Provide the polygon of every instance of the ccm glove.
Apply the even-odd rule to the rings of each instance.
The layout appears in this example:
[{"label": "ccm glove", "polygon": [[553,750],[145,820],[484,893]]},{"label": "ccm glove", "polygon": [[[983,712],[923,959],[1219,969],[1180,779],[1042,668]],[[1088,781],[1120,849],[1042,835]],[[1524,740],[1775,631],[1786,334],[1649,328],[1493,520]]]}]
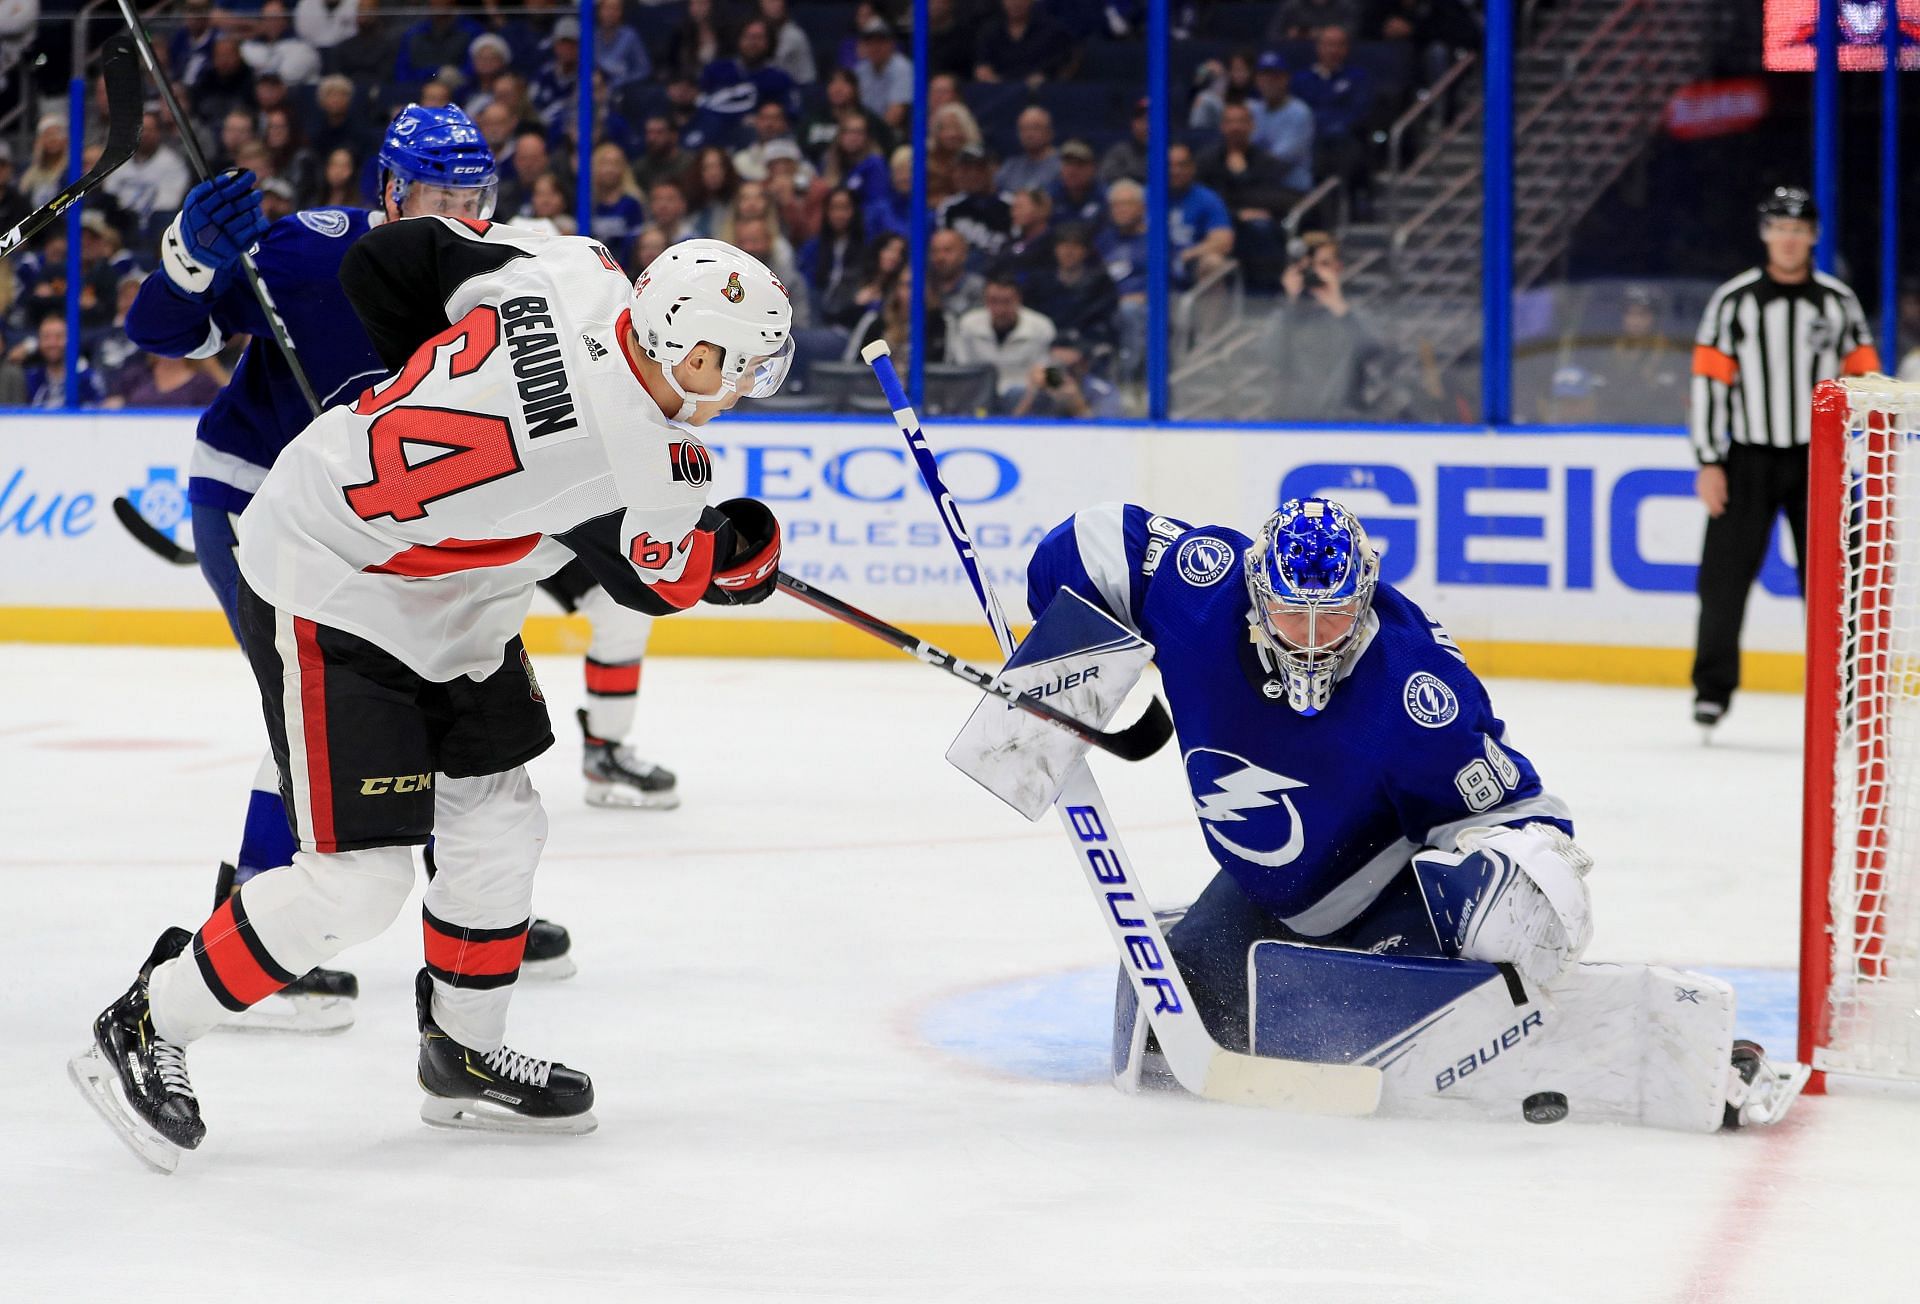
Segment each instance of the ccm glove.
[{"label": "ccm glove", "polygon": [[720,504],[717,509],[731,524],[732,547],[729,557],[717,565],[703,601],[723,605],[748,605],[763,601],[775,591],[781,551],[779,523],[765,503],[749,498],[736,498]]},{"label": "ccm glove", "polygon": [[203,295],[212,289],[217,276],[240,259],[242,254],[257,244],[268,228],[251,171],[228,172],[198,184],[189,191],[179,214],[166,231],[162,244],[162,265],[170,281],[192,295]]}]

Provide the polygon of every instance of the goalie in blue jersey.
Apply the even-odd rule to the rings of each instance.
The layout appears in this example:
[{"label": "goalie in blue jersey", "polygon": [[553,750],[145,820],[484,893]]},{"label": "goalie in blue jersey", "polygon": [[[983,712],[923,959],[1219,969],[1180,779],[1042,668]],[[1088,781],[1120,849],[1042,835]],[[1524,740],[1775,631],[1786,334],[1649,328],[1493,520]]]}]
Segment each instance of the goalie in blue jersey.
[{"label": "goalie in blue jersey", "polygon": [[[1446,630],[1378,574],[1378,559],[1359,521],[1337,502],[1314,498],[1286,502],[1252,538],[1228,528],[1196,527],[1134,505],[1104,504],[1080,512],[1045,536],[1028,565],[1029,606],[1040,619],[1065,589],[1150,642],[1174,719],[1196,814],[1218,872],[1168,931],[1168,942],[1207,1028],[1225,1048],[1292,1059],[1367,1064],[1384,1070],[1383,1112],[1407,1115],[1606,1119],[1702,1130],[1780,1118],[1807,1078],[1802,1067],[1769,1065],[1757,1045],[1733,1040],[1733,990],[1711,977],[1653,966],[1579,964],[1592,931],[1586,875],[1593,862],[1574,841],[1571,811],[1544,787]],[[1129,984],[1122,981],[1115,1027],[1115,1082],[1130,1090],[1168,1080]]]}]

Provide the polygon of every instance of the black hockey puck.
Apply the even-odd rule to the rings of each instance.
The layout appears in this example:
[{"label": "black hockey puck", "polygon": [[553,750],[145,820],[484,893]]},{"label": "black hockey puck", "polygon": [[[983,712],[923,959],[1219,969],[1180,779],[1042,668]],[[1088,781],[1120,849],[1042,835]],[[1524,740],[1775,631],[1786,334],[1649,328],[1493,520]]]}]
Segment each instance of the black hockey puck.
[{"label": "black hockey puck", "polygon": [[1562,1121],[1569,1115],[1569,1105],[1565,1095],[1555,1091],[1542,1091],[1529,1096],[1523,1102],[1523,1116],[1528,1122],[1536,1124],[1550,1124]]}]

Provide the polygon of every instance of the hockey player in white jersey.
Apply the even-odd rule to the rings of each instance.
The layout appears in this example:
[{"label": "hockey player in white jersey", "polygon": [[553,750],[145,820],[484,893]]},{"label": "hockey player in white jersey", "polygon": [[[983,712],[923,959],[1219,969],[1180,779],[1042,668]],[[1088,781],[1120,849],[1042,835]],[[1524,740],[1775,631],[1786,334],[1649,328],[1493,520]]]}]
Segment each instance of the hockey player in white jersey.
[{"label": "hockey player in white jersey", "polygon": [[341,281],[383,359],[406,358],[396,374],[315,420],[277,459],[239,525],[240,635],[254,671],[299,848],[292,865],[253,877],[194,933],[168,928],[129,990],[95,1020],[93,1048],[72,1063],[75,1080],[144,1160],[166,1169],[205,1135],[183,1056],[188,1043],[308,969],[386,928],[413,885],[412,848],[434,836],[438,865],[423,910],[426,965],[417,978],[423,1118],[442,1126],[590,1131],[593,1088],[586,1074],[506,1047],[506,1010],[521,958],[546,818],[524,766],[553,742],[543,699],[518,634],[535,584],[576,556],[621,604],[662,616],[705,602],[756,603],[773,592],[781,541],[772,512],[751,498],[706,505],[712,463],[695,430],[745,396],[776,392],[793,354],[786,289],[760,262],[716,240],[674,245],[631,286],[607,251],[590,239],[541,235],[470,219],[422,217],[370,231],[342,261]]}]

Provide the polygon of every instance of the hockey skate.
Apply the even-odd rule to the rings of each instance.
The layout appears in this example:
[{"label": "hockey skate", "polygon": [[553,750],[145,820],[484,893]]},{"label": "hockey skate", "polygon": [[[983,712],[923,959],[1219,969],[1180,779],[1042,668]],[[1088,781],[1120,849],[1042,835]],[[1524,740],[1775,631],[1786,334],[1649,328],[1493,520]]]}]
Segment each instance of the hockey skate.
[{"label": "hockey skate", "polygon": [[422,1120],[433,1126],[494,1132],[584,1134],[593,1131],[598,1123],[592,1114],[593,1090],[589,1075],[558,1063],[536,1059],[504,1047],[485,1053],[460,1046],[438,1027],[432,1016],[433,982],[424,968],[416,979],[416,1005],[421,1038],[417,1078],[427,1097],[421,1108]]},{"label": "hockey skate", "polygon": [[674,809],[680,804],[676,776],[664,767],[638,758],[624,745],[595,737],[588,731],[586,710],[575,711],[584,739],[582,771],[587,783],[585,798],[589,805],[660,810]]},{"label": "hockey skate", "polygon": [[[291,1033],[311,1035],[330,1035],[345,1031],[354,1024],[354,1002],[358,996],[357,978],[351,973],[318,966],[220,1026],[222,1030],[252,1033]],[[217,882],[215,908],[234,891],[235,866],[222,862]]]},{"label": "hockey skate", "polygon": [[192,942],[192,933],[174,926],[162,934],[129,990],[95,1018],[92,1047],[69,1060],[69,1076],[85,1098],[143,1162],[160,1173],[173,1173],[182,1152],[198,1147],[206,1132],[186,1069],[184,1047],[160,1039],[154,1031],[148,1001],[148,977],[156,966],[181,954]]},{"label": "hockey skate", "polygon": [[534,918],[528,928],[520,973],[523,979],[555,981],[572,977],[578,971],[570,952],[571,940],[567,928],[550,920]]},{"label": "hockey skate", "polygon": [[1761,1046],[1749,1040],[1735,1040],[1732,1055],[1724,1127],[1730,1130],[1748,1126],[1760,1126],[1779,1122],[1798,1098],[1810,1077],[1810,1066],[1790,1062],[1779,1066],[1769,1063]]}]

